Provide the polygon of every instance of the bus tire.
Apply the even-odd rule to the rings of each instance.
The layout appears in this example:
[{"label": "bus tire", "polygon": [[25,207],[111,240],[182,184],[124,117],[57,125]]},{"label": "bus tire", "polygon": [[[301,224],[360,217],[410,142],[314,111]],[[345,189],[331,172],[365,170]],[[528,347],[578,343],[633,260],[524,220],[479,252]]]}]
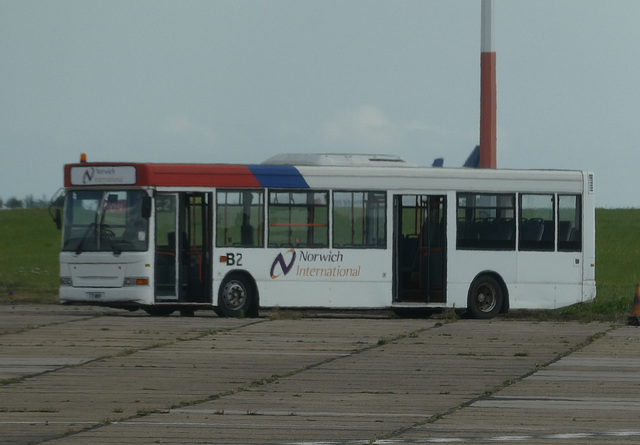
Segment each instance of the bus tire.
[{"label": "bus tire", "polygon": [[225,279],[220,287],[217,310],[216,312],[223,317],[237,317],[253,316],[257,315],[256,301],[255,294],[256,296],[255,288],[245,274],[239,273],[231,273]]},{"label": "bus tire", "polygon": [[502,309],[504,297],[502,287],[497,279],[490,275],[481,275],[472,282],[468,294],[468,298],[467,309],[474,318],[479,319],[490,319],[495,317]]}]

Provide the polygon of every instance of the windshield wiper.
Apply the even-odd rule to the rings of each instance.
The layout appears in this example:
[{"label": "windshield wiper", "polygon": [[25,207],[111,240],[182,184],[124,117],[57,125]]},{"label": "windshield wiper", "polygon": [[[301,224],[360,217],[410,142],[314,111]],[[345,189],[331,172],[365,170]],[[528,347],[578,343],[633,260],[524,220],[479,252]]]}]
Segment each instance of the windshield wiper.
[{"label": "windshield wiper", "polygon": [[94,230],[97,228],[97,224],[95,222],[90,224],[89,224],[86,230],[80,240],[76,249],[75,254],[78,255],[84,250],[82,250],[84,243],[88,237],[88,236],[92,229]]},{"label": "windshield wiper", "polygon": [[89,238],[89,234],[93,231],[98,245],[104,241],[106,241],[110,244],[112,252],[116,255],[121,255],[121,249],[117,246],[117,242],[115,241],[113,233],[106,224],[99,224],[94,222],[89,225],[81,238],[75,251],[76,255],[78,255],[83,252],[83,248],[85,241]]},{"label": "windshield wiper", "polygon": [[101,240],[103,239],[108,241],[110,243],[112,251],[114,255],[121,255],[121,249],[117,245],[118,243],[116,242],[114,233],[110,230],[109,226],[105,224],[100,224],[100,234]]}]

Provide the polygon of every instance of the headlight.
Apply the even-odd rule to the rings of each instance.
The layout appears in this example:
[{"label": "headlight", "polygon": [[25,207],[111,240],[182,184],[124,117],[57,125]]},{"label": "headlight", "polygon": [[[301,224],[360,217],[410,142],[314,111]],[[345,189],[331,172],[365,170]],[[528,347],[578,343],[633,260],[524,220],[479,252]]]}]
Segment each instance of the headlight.
[{"label": "headlight", "polygon": [[60,285],[63,286],[72,286],[72,281],[71,277],[60,277]]}]

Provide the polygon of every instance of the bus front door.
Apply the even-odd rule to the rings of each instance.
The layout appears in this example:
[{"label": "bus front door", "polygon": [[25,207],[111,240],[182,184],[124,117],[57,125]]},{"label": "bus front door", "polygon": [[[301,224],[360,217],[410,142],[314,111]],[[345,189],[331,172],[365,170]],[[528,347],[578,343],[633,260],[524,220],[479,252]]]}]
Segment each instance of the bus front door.
[{"label": "bus front door", "polygon": [[211,261],[211,244],[209,235],[211,228],[211,193],[158,193],[156,197],[156,265],[155,282],[156,302],[206,303],[211,301]]},{"label": "bus front door", "polygon": [[394,200],[394,231],[395,235],[394,250],[394,302],[413,303],[437,303],[446,301],[445,289],[446,269],[446,195],[395,195]]}]

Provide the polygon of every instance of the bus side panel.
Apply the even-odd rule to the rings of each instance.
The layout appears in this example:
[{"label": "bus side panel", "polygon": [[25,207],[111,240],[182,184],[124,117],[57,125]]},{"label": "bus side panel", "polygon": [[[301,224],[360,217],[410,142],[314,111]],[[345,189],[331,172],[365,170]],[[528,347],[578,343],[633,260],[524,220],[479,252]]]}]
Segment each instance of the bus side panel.
[{"label": "bus side panel", "polygon": [[374,308],[390,307],[392,299],[390,264],[392,251],[379,249],[358,250],[354,249],[323,249],[285,248],[275,249],[249,249],[217,248],[214,260],[215,282],[214,304],[217,304],[219,288],[226,276],[233,271],[243,271],[251,275],[257,284],[260,302],[260,306],[305,307]]},{"label": "bus side panel", "polygon": [[582,302],[587,303],[593,301],[596,297],[596,284],[595,280],[586,280],[582,287]]},{"label": "bus side panel", "polygon": [[517,256],[515,251],[490,251],[458,250],[454,248],[449,251],[447,266],[448,287],[447,292],[447,307],[466,308],[469,288],[476,277],[483,272],[489,272],[497,274],[505,283],[509,291],[510,302],[512,297],[511,286],[515,281],[517,276],[517,270],[516,266]]},{"label": "bus side panel", "polygon": [[[509,305],[510,309],[548,309],[578,303],[582,301],[582,286],[579,284],[548,284],[530,283],[521,284],[513,281],[506,281],[505,284],[508,290]],[[448,306],[453,306],[457,308],[466,307],[467,303],[467,295],[471,282],[453,282],[449,284],[448,290],[450,297]]]},{"label": "bus side panel", "polygon": [[581,253],[549,252],[481,251],[455,250],[449,255],[448,272],[449,281],[448,294],[448,306],[466,307],[468,290],[475,277],[482,272],[494,272],[502,278],[508,290],[509,305],[510,309],[547,309],[565,306],[583,301]]},{"label": "bus side panel", "polygon": [[519,252],[518,259],[518,281],[517,292],[512,300],[511,308],[557,308],[577,303],[582,301],[582,279],[583,269],[581,252]]},{"label": "bus side panel", "polygon": [[582,284],[532,283],[525,283],[523,284],[514,284],[510,290],[512,293],[510,300],[512,309],[550,309],[562,307],[582,302]]},{"label": "bus side panel", "polygon": [[260,282],[256,284],[261,288],[260,301],[262,307],[323,308],[360,309],[376,309],[387,308],[391,306],[391,284],[387,282],[330,283],[317,281],[299,286],[294,282],[282,282],[276,283]]}]

